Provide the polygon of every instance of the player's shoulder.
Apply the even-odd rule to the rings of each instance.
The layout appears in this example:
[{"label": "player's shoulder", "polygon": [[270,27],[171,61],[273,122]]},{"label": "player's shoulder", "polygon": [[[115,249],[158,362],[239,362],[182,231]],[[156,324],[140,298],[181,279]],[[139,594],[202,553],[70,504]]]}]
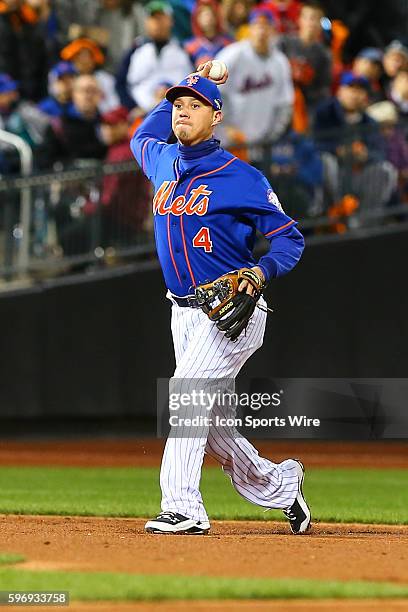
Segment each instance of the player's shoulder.
[{"label": "player's shoulder", "polygon": [[173,161],[178,155],[177,144],[169,144],[164,141],[156,141],[156,144],[159,148],[162,157],[171,158]]},{"label": "player's shoulder", "polygon": [[[257,169],[246,162],[236,157],[234,164],[234,168],[235,172],[239,174],[243,179],[252,183],[262,182],[266,180],[263,174]],[[229,155],[233,157],[230,153]]]}]

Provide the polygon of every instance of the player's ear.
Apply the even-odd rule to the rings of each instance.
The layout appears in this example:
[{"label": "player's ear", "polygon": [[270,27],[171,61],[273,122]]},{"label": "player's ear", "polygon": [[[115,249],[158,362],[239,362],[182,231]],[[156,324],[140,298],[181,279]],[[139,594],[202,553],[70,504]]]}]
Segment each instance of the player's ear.
[{"label": "player's ear", "polygon": [[216,110],[215,112],[214,110],[213,117],[212,126],[214,127],[220,123],[223,119],[223,114],[221,110]]}]

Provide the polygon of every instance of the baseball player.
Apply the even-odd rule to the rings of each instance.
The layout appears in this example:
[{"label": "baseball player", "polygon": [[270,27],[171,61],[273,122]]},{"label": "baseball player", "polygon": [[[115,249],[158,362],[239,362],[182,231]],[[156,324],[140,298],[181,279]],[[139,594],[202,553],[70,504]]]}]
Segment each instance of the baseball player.
[{"label": "baseball player", "polygon": [[[149,115],[133,136],[131,149],[144,173],[154,183],[153,209],[157,250],[172,306],[172,331],[177,367],[170,382],[198,380],[210,384],[221,379],[234,380],[248,358],[262,345],[267,315],[265,302],[261,294],[265,282],[291,271],[301,257],[304,241],[293,220],[284,213],[277,197],[265,177],[257,170],[221,148],[220,142],[213,137],[214,128],[222,121],[222,98],[217,85],[227,81],[228,71],[216,81],[208,78],[212,63],[208,62],[166,93],[166,98]],[[160,515],[145,524],[146,531],[159,534],[177,533],[204,534],[211,528],[199,488],[203,459],[206,452],[219,461],[238,493],[248,500],[266,509],[282,509],[294,534],[304,533],[310,526],[311,514],[302,492],[304,469],[300,461],[289,459],[277,464],[260,456],[255,448],[233,428],[218,428],[214,420],[203,424],[199,435],[191,435],[189,427],[168,437],[163,456],[160,477],[162,498]],[[270,242],[270,251],[256,263],[252,254],[257,228]],[[210,416],[233,414],[233,408],[215,403]],[[224,306],[220,311],[207,303],[216,293]],[[190,414],[201,417],[207,413],[207,406],[194,406]],[[233,278],[238,279],[238,289],[231,298],[225,287],[231,287]],[[172,129],[177,139],[177,144],[167,144]]]}]

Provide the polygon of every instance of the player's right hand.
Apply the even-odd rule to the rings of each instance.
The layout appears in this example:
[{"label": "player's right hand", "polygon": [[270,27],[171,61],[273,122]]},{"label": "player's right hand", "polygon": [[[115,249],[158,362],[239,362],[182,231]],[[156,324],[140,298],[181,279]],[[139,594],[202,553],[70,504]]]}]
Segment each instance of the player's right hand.
[{"label": "player's right hand", "polygon": [[227,80],[229,75],[228,74],[228,69],[222,78],[218,80],[209,77],[209,73],[211,69],[212,65],[212,61],[207,61],[207,62],[199,64],[197,68],[196,73],[205,78],[207,78],[212,81],[218,86],[224,84]]}]

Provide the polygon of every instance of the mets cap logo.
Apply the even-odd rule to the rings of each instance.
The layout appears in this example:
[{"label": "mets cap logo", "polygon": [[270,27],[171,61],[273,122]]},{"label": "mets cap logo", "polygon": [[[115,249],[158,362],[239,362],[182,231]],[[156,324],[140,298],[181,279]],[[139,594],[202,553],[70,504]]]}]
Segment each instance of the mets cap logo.
[{"label": "mets cap logo", "polygon": [[219,99],[215,98],[214,98],[213,103],[214,101],[214,105],[218,108],[216,109],[221,109],[221,101]]},{"label": "mets cap logo", "polygon": [[192,86],[196,84],[199,80],[200,77],[194,74],[187,77],[187,84],[188,86]]}]

